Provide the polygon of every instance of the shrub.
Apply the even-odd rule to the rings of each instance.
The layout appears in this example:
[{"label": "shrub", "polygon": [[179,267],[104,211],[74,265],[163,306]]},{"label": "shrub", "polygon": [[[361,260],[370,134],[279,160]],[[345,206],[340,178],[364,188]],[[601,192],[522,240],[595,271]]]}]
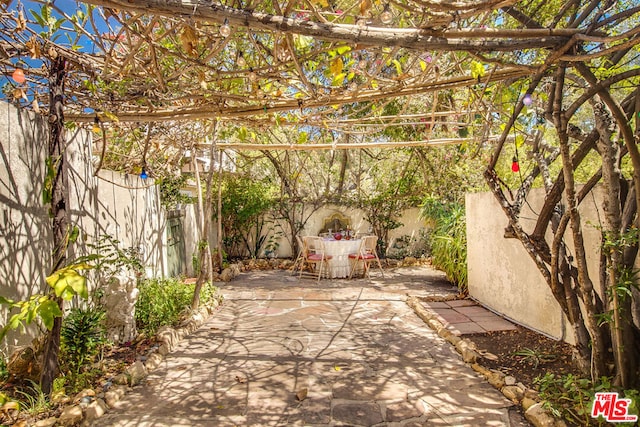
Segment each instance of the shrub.
[{"label": "shrub", "polygon": [[71,374],[73,384],[76,376],[80,375],[81,371],[85,365],[96,357],[107,342],[105,332],[104,321],[105,313],[101,308],[75,308],[70,311],[63,321],[61,332],[61,351],[64,370]]},{"label": "shrub", "polygon": [[458,203],[450,202],[444,202],[432,197],[427,197],[422,205],[421,216],[425,219],[433,221],[434,226],[431,238],[431,246],[432,262],[435,267],[443,271],[451,282],[455,284],[462,293],[467,293],[467,268],[466,261],[467,255],[466,222],[464,206]]},{"label": "shrub", "polygon": [[[638,414],[637,400],[640,395],[637,390],[617,390],[612,384],[610,378],[603,377],[593,383],[590,379],[577,377],[571,374],[560,376],[549,373],[535,379],[535,384],[544,402],[544,407],[554,415],[574,425],[591,426],[599,426],[605,424],[603,419],[595,419],[591,417],[591,410],[596,392],[607,392],[616,391],[620,392],[620,397],[631,399],[633,404],[628,407],[630,414]],[[631,423],[619,423],[621,427],[636,425]]]},{"label": "shrub", "polygon": [[[136,305],[136,311],[135,315],[137,328],[151,336],[162,326],[177,326],[190,310],[195,284],[185,284],[174,278],[169,279],[149,279],[140,283],[139,288],[140,293]],[[202,305],[211,304],[217,298],[216,294],[217,288],[208,283],[201,288],[200,301]]]}]

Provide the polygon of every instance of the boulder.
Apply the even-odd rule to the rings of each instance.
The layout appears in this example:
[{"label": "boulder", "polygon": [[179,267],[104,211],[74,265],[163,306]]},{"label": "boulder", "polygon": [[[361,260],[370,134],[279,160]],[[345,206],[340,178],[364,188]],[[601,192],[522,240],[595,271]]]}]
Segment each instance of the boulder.
[{"label": "boulder", "polygon": [[83,419],[83,412],[81,407],[77,405],[69,406],[64,408],[61,414],[58,419],[58,424],[61,426],[73,426],[79,424]]}]

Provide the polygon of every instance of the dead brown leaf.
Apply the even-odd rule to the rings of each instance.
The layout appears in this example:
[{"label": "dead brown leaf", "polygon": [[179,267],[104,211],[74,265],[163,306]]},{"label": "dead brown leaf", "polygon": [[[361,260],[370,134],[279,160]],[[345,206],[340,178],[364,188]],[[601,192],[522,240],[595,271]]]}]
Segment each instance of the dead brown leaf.
[{"label": "dead brown leaf", "polygon": [[296,394],[296,398],[298,401],[302,401],[305,400],[308,394],[308,389],[306,388],[301,388]]}]

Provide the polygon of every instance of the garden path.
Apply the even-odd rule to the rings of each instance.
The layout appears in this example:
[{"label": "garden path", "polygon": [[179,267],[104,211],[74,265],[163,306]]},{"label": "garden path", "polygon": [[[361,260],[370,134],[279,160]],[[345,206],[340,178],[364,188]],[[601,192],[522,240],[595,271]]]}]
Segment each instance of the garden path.
[{"label": "garden path", "polygon": [[110,411],[96,422],[94,426],[282,426],[291,425],[342,426],[524,426],[529,425],[509,401],[464,363],[454,349],[419,319],[405,302],[407,294],[418,296],[445,296],[456,292],[441,274],[427,267],[412,267],[385,271],[385,278],[316,281],[292,276],[282,271],[257,271],[242,274],[232,282],[222,286],[225,302],[200,329],[184,339],[143,384],[137,386]]}]

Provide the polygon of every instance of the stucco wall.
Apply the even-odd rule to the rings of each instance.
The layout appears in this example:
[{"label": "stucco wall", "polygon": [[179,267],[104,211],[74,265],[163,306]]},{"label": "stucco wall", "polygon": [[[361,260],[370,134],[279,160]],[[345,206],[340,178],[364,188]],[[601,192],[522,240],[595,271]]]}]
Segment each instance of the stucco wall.
[{"label": "stucco wall", "polygon": [[[46,123],[38,116],[16,108],[10,104],[0,102],[0,295],[15,300],[22,300],[33,294],[49,291],[44,279],[50,272],[52,243],[49,207],[43,204],[42,195],[48,139]],[[108,171],[99,171],[100,178],[95,177],[91,157],[90,133],[79,130],[66,132],[68,144],[65,152],[68,161],[69,191],[68,206],[71,225],[79,227],[80,237],[69,258],[89,252],[88,244],[107,234],[119,240],[121,248],[135,247],[140,249],[149,275],[162,275],[165,266],[164,243],[164,215],[160,206],[158,190],[151,179],[144,182],[137,176],[123,175]],[[29,342],[34,332],[33,327],[25,334],[12,332],[1,346],[6,352],[7,346],[20,345]],[[6,324],[7,311],[0,308],[0,324]]]},{"label": "stucco wall", "polygon": [[[553,337],[573,343],[574,338],[570,327],[541,274],[519,241],[515,239],[504,239],[504,232],[507,222],[506,216],[491,193],[466,194],[466,216],[467,224],[469,293],[472,297],[493,310],[526,326],[543,332]],[[595,197],[584,201],[580,207],[590,274],[597,278],[599,256],[598,205],[593,201],[599,199],[597,191]],[[523,210],[521,217],[525,231],[530,232],[535,225],[535,219],[544,199],[544,189],[534,189],[527,198],[528,203]],[[573,247],[569,229],[567,236],[568,247]]]}]

